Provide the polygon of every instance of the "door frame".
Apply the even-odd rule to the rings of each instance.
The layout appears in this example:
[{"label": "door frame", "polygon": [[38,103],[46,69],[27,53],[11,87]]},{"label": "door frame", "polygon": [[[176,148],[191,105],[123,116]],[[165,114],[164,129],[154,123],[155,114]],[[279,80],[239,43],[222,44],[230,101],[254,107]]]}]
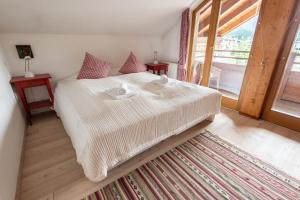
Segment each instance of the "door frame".
[{"label": "door frame", "polygon": [[268,92],[262,116],[263,119],[271,122],[288,128],[293,130],[300,131],[300,118],[276,111],[272,109],[273,103],[276,98],[280,86],[283,78],[284,78],[284,74],[290,53],[293,46],[294,41],[298,31],[298,27],[300,26],[300,2],[298,1],[293,12],[292,18],[291,18],[289,26],[286,32],[285,38],[283,42],[281,51],[277,59],[277,67],[274,72]]}]

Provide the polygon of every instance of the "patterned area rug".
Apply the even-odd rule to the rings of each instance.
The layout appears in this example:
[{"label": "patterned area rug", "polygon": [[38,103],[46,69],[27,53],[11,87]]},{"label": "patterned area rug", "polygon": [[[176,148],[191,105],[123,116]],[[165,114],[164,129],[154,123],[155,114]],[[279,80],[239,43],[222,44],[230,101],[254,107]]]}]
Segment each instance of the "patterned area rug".
[{"label": "patterned area rug", "polygon": [[267,164],[214,135],[206,131],[206,132],[173,149],[161,156],[151,161],[125,176],[110,184],[101,190],[87,197],[88,200],[101,199],[167,199],[264,199],[300,199],[300,181],[295,179]]}]

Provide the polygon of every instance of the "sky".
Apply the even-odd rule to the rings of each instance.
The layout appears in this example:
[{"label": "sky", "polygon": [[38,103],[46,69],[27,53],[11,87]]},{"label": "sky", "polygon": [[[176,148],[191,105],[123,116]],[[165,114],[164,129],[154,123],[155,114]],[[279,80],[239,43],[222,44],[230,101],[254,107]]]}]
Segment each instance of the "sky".
[{"label": "sky", "polygon": [[257,21],[258,19],[258,15],[254,17],[245,23],[240,26],[240,28],[242,28],[250,31],[253,32],[256,26]]}]

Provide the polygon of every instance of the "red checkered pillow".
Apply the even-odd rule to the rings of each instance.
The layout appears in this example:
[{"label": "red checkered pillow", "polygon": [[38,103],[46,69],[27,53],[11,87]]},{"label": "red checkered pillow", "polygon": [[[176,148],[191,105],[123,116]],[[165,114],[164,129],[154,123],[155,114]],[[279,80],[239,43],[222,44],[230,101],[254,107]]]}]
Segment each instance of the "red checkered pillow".
[{"label": "red checkered pillow", "polygon": [[133,73],[141,72],[146,71],[146,66],[138,61],[134,54],[131,52],[129,56],[124,64],[119,71],[119,72],[124,74]]},{"label": "red checkered pillow", "polygon": [[110,71],[111,67],[110,63],[103,61],[92,55],[88,53],[86,53],[84,61],[80,71],[77,77],[77,79],[95,79],[107,77]]}]

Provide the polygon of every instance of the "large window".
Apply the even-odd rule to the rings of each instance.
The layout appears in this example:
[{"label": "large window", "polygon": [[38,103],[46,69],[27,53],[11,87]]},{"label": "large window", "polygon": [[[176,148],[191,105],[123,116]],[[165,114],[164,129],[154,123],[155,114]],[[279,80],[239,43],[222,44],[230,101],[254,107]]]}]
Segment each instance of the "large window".
[{"label": "large window", "polygon": [[214,60],[215,62],[231,64],[242,65],[246,67],[249,56],[249,51],[250,53],[253,38],[255,29],[257,22],[258,17],[257,15],[235,28],[229,32],[222,35],[220,34],[217,38],[214,53]]},{"label": "large window", "polygon": [[213,88],[222,93],[222,105],[229,108],[235,109],[242,113],[258,118],[262,117],[270,121],[299,130],[300,108],[300,30],[298,26],[300,21],[300,1],[296,0],[287,1],[275,0],[203,0],[192,12],[192,25],[188,57],[188,80],[194,83]]},{"label": "large window", "polygon": [[[219,90],[225,96],[236,101],[238,100],[251,49],[258,19],[260,4],[260,0],[216,0],[214,1],[208,1],[197,14],[196,28],[197,32],[194,38],[194,45],[192,65],[192,77],[191,81],[195,83],[201,83],[215,89]],[[219,9],[218,16],[211,17],[212,9]],[[205,69],[209,69],[209,73],[205,73]],[[207,46],[208,42],[213,46]],[[206,76],[208,81],[204,80]],[[211,27],[215,25],[215,29]]]},{"label": "large window", "polygon": [[[237,100],[239,96],[244,77],[245,72],[249,57],[250,52],[252,45],[253,37],[255,32],[258,15],[257,8],[258,10],[258,0],[257,2],[252,4],[255,6],[250,6],[244,10],[241,8],[237,7],[238,12],[229,19],[228,20],[228,25],[220,23],[217,33],[213,57],[213,61],[211,71],[209,86],[210,87],[217,89],[223,93],[226,96]],[[239,18],[247,14],[247,12],[251,12],[243,21]],[[222,8],[227,4],[222,3]],[[244,11],[248,9],[250,10],[245,13]],[[227,28],[222,28],[223,25]],[[222,13],[221,18],[222,20]]]}]

